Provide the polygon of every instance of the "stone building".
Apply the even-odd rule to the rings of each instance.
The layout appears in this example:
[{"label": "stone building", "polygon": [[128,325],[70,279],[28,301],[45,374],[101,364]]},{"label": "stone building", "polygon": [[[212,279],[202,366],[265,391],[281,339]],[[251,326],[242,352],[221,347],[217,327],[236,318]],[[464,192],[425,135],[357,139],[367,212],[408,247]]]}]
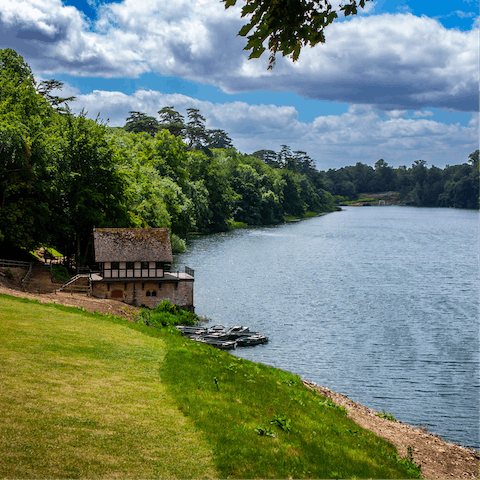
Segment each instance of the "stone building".
[{"label": "stone building", "polygon": [[165,299],[189,311],[194,311],[193,294],[194,271],[185,266],[185,272],[170,272],[173,259],[169,233],[168,229],[162,228],[143,229],[139,228],[98,228],[93,231],[94,239],[95,261],[100,265],[100,273],[92,279],[92,295],[101,298],[114,298],[136,306],[146,306],[152,308]]}]

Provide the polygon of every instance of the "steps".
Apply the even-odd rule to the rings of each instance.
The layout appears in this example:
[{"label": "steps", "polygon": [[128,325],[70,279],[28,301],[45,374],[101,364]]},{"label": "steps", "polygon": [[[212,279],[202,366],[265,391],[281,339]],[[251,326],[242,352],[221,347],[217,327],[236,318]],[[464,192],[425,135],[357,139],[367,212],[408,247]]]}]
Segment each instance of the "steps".
[{"label": "steps", "polygon": [[58,289],[58,291],[63,291],[73,293],[84,293],[88,294],[91,293],[90,274],[78,274],[73,277],[67,282],[61,285]]},{"label": "steps", "polygon": [[59,282],[51,276],[50,266],[40,263],[33,263],[31,269],[23,282],[23,290],[36,293],[53,293],[59,288]]}]

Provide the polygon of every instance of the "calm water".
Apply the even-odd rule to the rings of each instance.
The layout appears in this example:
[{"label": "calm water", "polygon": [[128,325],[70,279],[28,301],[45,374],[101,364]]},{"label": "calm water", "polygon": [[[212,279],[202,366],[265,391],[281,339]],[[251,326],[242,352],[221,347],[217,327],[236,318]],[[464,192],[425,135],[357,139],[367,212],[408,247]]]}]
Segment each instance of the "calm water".
[{"label": "calm water", "polygon": [[426,209],[390,206],[386,207],[346,208],[342,211],[288,225],[240,231],[196,239],[178,260],[195,269],[195,297],[196,313],[212,318],[214,324],[244,325],[267,334],[271,340],[267,345],[233,351],[239,356],[288,370],[380,411],[384,409],[400,420],[415,425],[427,425],[431,431],[450,441],[479,448],[479,251],[478,212],[447,209]]}]

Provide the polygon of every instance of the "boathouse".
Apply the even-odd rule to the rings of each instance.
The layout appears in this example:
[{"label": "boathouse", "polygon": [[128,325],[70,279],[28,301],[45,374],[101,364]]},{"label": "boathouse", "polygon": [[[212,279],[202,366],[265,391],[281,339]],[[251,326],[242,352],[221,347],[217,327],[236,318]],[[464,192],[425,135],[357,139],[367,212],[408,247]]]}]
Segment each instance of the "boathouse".
[{"label": "boathouse", "polygon": [[167,228],[97,228],[93,230],[94,241],[95,261],[99,264],[100,272],[92,281],[92,295],[99,298],[111,298],[120,300],[132,305],[153,308],[164,299],[189,311],[194,311],[193,296],[194,272],[186,266],[183,272],[175,271],[171,268],[173,258],[169,232]]}]

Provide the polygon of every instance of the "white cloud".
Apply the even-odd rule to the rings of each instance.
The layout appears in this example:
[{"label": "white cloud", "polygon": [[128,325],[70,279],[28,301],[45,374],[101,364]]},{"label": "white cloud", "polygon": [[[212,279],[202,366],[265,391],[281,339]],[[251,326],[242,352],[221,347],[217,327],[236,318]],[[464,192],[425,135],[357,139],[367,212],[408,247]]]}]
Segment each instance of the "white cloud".
[{"label": "white cloud", "polygon": [[96,91],[90,94],[77,96],[77,101],[71,105],[78,111],[85,108],[94,119],[100,111],[103,120],[109,118],[111,126],[123,126],[129,110],[141,111],[153,116],[164,106],[172,106],[185,116],[187,107],[198,108],[207,121],[207,128],[222,128],[229,134],[234,144],[240,151],[248,153],[261,149],[279,150],[282,144],[290,145],[292,150],[305,150],[316,160],[320,169],[336,168],[361,162],[373,165],[379,158],[383,158],[392,166],[407,165],[420,158],[441,168],[447,164],[464,163],[471,152],[478,148],[478,114],[474,116],[468,126],[450,125],[423,118],[415,119],[404,118],[400,115],[385,120],[379,112],[368,106],[351,106],[345,114],[321,116],[308,123],[299,121],[297,111],[292,107],[280,107],[272,105],[250,105],[244,102],[218,103],[203,101],[180,94],[165,95],[155,91],[140,90],[131,95],[118,92]]},{"label": "white cloud", "polygon": [[463,32],[455,29],[447,29],[434,19],[407,14],[359,16],[330,26],[326,33],[328,43],[304,50],[296,64],[280,57],[273,72],[266,70],[268,58],[247,61],[248,53],[242,50],[246,40],[236,35],[243,22],[240,18],[239,7],[224,10],[223,3],[213,0],[147,0],[140,2],[133,0],[101,5],[96,20],[90,23],[75,7],[66,7],[58,0],[2,0],[0,7],[0,46],[15,48],[31,64],[35,72],[48,74],[65,73],[76,76],[137,77],[145,72],[154,71],[167,76],[176,76],[197,82],[218,86],[226,92],[243,92],[260,89],[293,91],[307,98],[372,105],[388,110],[420,109],[427,107],[449,108],[461,111],[476,111],[478,106],[478,29]]},{"label": "white cloud", "polygon": [[417,118],[427,117],[434,116],[434,113],[431,111],[415,111],[413,115]]}]

